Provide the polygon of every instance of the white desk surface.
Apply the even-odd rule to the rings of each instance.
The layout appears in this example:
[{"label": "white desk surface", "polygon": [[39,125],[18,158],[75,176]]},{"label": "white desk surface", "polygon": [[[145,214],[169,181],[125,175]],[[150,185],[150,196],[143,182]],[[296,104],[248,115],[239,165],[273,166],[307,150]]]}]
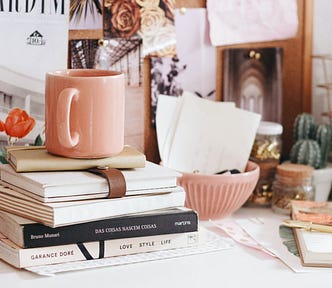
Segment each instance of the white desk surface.
[{"label": "white desk surface", "polygon": [[[72,272],[62,273],[51,277],[39,276],[24,270],[15,269],[0,260],[0,288],[14,288],[18,287],[27,288],[53,288],[67,287],[72,284],[76,287],[93,287],[97,288],[124,287],[160,288],[165,287],[220,287],[225,288],[250,287],[257,288],[262,287],[267,288],[281,287],[288,288],[292,287],[296,288],[317,287],[321,288],[332,287],[332,267],[330,272],[295,273],[279,260],[268,257],[258,251],[238,245],[230,249],[217,252],[142,263]],[[255,216],[277,216],[268,208],[242,208],[232,217],[237,219]]]}]

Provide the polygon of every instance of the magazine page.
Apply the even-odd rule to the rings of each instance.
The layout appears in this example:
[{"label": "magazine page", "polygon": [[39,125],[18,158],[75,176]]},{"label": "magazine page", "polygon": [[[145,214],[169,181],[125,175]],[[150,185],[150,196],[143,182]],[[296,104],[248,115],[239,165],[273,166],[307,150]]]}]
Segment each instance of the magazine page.
[{"label": "magazine page", "polygon": [[[36,121],[36,125],[32,131],[23,139],[27,142],[33,142],[37,135],[42,134],[44,127],[44,105],[45,75],[48,71],[67,68],[68,38],[69,12],[69,1],[39,1],[21,0],[17,1],[3,0],[0,6],[0,34],[4,45],[0,45],[0,119],[4,121],[8,112],[14,107],[18,107],[27,111]],[[7,141],[5,133],[0,133],[0,141]]]}]

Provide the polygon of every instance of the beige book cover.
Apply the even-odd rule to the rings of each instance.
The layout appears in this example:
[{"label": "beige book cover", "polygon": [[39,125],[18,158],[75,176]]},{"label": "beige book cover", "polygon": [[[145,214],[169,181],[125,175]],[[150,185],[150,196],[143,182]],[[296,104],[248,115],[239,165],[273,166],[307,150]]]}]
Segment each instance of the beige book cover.
[{"label": "beige book cover", "polygon": [[59,156],[48,153],[45,146],[11,147],[7,147],[7,157],[8,161],[15,170],[17,172],[48,171],[80,170],[84,170],[99,166],[106,166],[120,169],[137,168],[141,168],[145,167],[146,158],[144,154],[130,146],[126,145],[120,154],[111,157],[95,159],[78,159]]}]

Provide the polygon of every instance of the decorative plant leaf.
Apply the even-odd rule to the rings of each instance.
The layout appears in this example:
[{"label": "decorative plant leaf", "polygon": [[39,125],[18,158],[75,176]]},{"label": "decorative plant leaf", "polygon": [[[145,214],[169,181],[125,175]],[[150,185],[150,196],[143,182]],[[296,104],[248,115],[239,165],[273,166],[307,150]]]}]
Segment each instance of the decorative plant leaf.
[{"label": "decorative plant leaf", "polygon": [[280,225],[279,228],[279,233],[280,237],[285,241],[281,242],[287,247],[288,251],[298,257],[299,257],[299,253],[294,236],[292,229],[293,228],[288,227],[284,225]]},{"label": "decorative plant leaf", "polygon": [[7,158],[6,156],[6,152],[4,148],[3,147],[0,151],[0,163],[4,164],[8,164]]},{"label": "decorative plant leaf", "polygon": [[32,145],[36,146],[40,146],[43,145],[43,141],[40,135],[40,133],[35,139],[34,144]]}]

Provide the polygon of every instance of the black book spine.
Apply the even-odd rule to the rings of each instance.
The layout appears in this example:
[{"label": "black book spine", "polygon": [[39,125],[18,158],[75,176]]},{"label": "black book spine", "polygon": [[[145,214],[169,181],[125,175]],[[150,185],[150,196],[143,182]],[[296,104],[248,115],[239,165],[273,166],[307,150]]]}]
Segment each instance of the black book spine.
[{"label": "black book spine", "polygon": [[40,247],[61,245],[85,242],[136,237],[176,233],[193,232],[198,230],[198,216],[196,212],[192,211],[179,211],[179,212],[154,215],[140,215],[117,218],[117,217],[108,219],[84,223],[53,228],[37,223],[24,225],[23,234],[24,244],[24,248],[33,248]]}]

